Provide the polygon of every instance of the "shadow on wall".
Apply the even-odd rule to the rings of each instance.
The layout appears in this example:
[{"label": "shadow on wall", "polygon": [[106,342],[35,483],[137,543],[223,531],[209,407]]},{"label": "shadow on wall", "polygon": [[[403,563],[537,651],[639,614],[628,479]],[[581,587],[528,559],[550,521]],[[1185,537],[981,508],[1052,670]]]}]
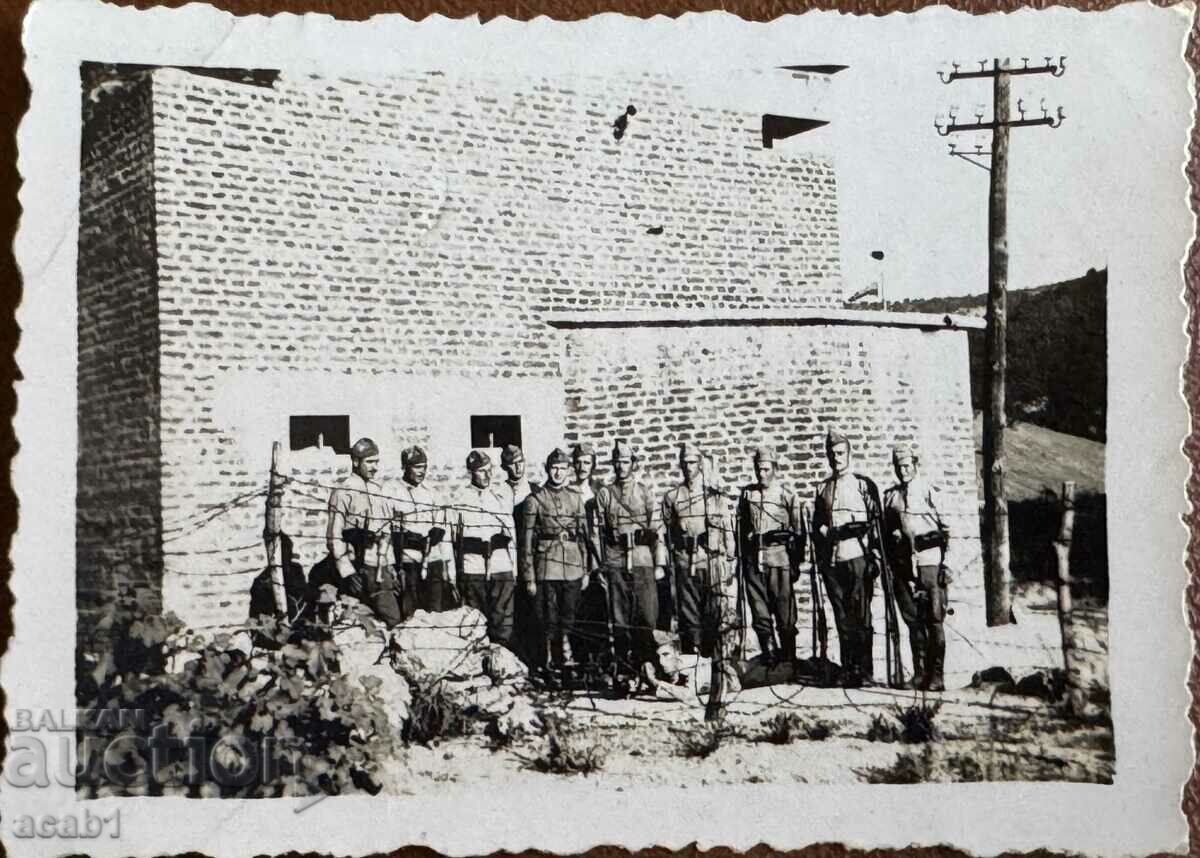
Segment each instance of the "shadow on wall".
[{"label": "shadow on wall", "polygon": [[[1055,582],[1057,577],[1054,543],[1061,519],[1061,510],[1056,492],[1047,492],[1038,498],[1009,502],[1011,568],[1015,581]],[[1102,492],[1077,495],[1075,523],[1070,553],[1070,574],[1076,582],[1075,588],[1079,593],[1091,595],[1106,600],[1108,595],[1108,568],[1106,514],[1106,496]]]}]

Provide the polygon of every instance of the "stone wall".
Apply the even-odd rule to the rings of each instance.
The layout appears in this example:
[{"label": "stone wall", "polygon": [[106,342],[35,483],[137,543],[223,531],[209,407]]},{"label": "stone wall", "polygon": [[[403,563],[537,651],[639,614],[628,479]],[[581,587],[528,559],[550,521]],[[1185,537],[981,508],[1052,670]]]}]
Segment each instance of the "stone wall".
[{"label": "stone wall", "polygon": [[147,586],[160,596],[162,561],[159,413],[160,392],[158,292],[154,181],[154,131],[149,119],[154,79],[148,72],[114,77],[103,67],[83,67],[83,128],[79,216],[78,293],[78,429],[76,547],[76,590],[80,624],[90,624],[118,581]]}]

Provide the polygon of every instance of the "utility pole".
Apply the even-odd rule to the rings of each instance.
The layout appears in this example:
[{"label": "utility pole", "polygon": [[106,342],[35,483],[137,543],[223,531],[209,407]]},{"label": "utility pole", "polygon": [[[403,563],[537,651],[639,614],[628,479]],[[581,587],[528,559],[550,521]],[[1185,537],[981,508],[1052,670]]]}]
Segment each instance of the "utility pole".
[{"label": "utility pole", "polygon": [[976,113],[976,123],[957,123],[956,109],[950,109],[948,124],[935,118],[934,126],[941,137],[960,132],[991,131],[991,151],[986,153],[977,145],[975,156],[991,155],[991,167],[976,161],[950,144],[949,153],[990,171],[988,231],[989,235],[989,273],[986,342],[987,355],[986,376],[988,395],[983,417],[983,459],[986,616],[989,627],[1013,622],[1007,498],[1005,492],[1006,455],[1005,450],[1006,406],[1008,245],[1007,240],[1007,190],[1009,129],[1040,125],[1058,128],[1065,117],[1060,106],[1054,118],[1042,106],[1042,118],[1026,119],[1023,101],[1017,100],[1018,121],[1010,118],[1010,78],[1015,75],[1048,74],[1058,78],[1065,72],[1065,56],[1056,64],[1048,56],[1044,66],[1030,68],[1026,57],[1021,68],[1011,68],[1008,60],[980,61],[978,71],[961,72],[957,63],[950,74],[937,73],[945,85],[958,80],[990,78],[992,82],[992,120],[984,123],[982,106]]}]

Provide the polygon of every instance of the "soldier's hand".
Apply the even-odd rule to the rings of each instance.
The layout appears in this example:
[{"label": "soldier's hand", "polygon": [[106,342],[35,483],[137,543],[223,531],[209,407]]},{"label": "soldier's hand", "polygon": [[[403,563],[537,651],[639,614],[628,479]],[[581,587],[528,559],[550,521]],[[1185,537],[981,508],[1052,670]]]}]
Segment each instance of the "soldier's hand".
[{"label": "soldier's hand", "polygon": [[662,566],[654,566],[654,576],[655,580],[663,580],[665,577],[665,568]]},{"label": "soldier's hand", "polygon": [[587,590],[590,584],[590,574],[585,574],[581,580],[581,590]]},{"label": "soldier's hand", "polygon": [[531,580],[526,582],[525,588],[528,595],[532,597],[536,595],[537,591],[537,586],[535,581]]}]

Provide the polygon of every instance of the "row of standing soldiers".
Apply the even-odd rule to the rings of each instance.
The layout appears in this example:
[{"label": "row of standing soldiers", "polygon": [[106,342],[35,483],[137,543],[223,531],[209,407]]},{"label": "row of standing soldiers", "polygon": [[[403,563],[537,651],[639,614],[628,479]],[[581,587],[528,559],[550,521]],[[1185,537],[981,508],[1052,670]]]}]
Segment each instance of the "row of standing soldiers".
[{"label": "row of standing soldiers", "polygon": [[589,444],[554,450],[545,461],[545,482],[530,483],[522,450],[510,444],[500,453],[505,480],[494,481],[490,456],[475,449],[465,459],[469,483],[447,504],[424,482],[429,460],[420,446],[402,450],[403,479],[387,493],[376,479],[380,451],[371,439],[360,439],[351,449],[352,471],[330,494],[326,545],[339,589],[363,600],[388,627],[404,621],[417,610],[444,611],[465,603],[485,614],[491,639],[516,651],[542,681],[553,686],[586,662],[606,661],[628,678],[656,668],[659,583],[670,572],[682,651],[712,657],[719,638],[741,623],[740,610],[727,610],[740,579],[762,655],[767,665],[796,660],[797,604],[793,592],[805,559],[814,560],[838,629],[844,685],[856,686],[873,683],[872,597],[881,571],[894,573],[892,597],[909,630],[915,688],[943,689],[949,531],[938,508],[938,491],[920,479],[917,456],[905,445],[894,447],[892,460],[898,482],[881,497],[873,480],[851,471],[851,447],[847,437],[830,431],[825,442],[832,474],[819,485],[810,510],[777,479],[778,459],[764,446],[753,452],[755,482],[738,491],[734,519],[727,516],[728,494],[694,444],[682,444],[679,459],[682,481],[657,501],[635,474],[637,461],[631,445],[619,440],[612,449],[613,480],[600,486],[594,478],[597,456]]}]

